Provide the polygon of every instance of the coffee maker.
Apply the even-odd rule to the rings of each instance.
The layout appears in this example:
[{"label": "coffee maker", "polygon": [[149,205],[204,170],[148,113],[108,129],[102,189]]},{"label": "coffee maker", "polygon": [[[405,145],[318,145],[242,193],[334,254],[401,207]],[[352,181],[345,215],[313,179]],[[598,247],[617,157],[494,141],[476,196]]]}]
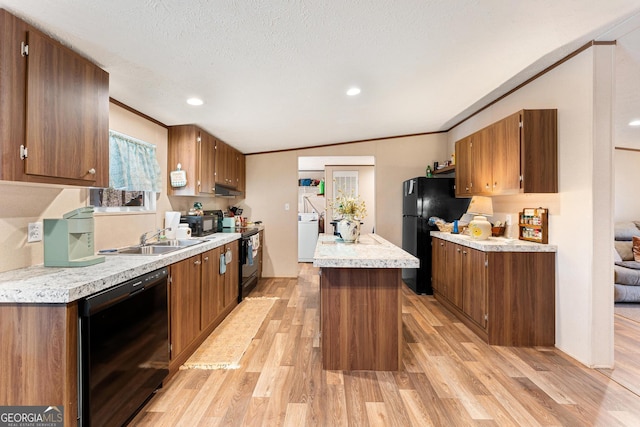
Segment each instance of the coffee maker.
[{"label": "coffee maker", "polygon": [[101,255],[96,255],[94,249],[94,227],[93,206],[79,208],[64,214],[62,219],[44,219],[44,265],[48,267],[82,267],[97,264],[105,261],[105,257]]}]

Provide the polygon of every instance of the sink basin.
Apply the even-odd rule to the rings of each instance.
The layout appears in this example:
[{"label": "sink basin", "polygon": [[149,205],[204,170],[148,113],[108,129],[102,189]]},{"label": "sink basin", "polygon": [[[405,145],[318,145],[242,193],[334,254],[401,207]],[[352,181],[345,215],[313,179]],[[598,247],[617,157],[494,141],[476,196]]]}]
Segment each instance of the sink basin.
[{"label": "sink basin", "polygon": [[148,246],[135,246],[124,248],[118,250],[118,254],[127,255],[160,255],[164,254],[181,249],[181,246],[160,246],[150,245]]},{"label": "sink basin", "polygon": [[165,240],[152,243],[146,246],[148,246],[181,247],[179,248],[187,247],[202,243],[204,242],[204,240],[186,239],[176,239],[174,240]]},{"label": "sink basin", "polygon": [[168,253],[205,242],[205,240],[189,239],[177,239],[175,240],[165,240],[148,244],[144,246],[132,246],[119,249],[113,254],[128,255],[160,255]]}]

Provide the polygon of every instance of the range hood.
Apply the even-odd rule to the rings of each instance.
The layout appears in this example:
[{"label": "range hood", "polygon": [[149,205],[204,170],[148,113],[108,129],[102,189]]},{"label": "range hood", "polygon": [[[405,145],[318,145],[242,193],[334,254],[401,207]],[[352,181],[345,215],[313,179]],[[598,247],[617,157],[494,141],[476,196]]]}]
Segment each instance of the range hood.
[{"label": "range hood", "polygon": [[224,185],[216,183],[215,186],[215,196],[218,197],[225,197],[234,198],[237,196],[241,196],[242,194],[240,191]]}]

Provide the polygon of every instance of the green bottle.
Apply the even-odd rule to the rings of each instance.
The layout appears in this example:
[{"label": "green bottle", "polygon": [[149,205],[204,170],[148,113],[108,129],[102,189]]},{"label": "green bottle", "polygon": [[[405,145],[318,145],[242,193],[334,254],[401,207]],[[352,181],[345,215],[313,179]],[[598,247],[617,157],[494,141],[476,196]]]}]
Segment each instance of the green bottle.
[{"label": "green bottle", "polygon": [[432,170],[430,165],[429,164],[426,168],[426,177],[429,178],[433,176],[432,174]]}]

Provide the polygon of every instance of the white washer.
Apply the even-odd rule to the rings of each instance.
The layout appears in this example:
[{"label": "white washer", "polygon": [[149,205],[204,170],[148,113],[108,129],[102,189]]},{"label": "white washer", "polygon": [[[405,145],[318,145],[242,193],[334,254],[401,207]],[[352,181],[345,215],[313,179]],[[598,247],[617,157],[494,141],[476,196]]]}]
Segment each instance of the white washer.
[{"label": "white washer", "polygon": [[298,262],[313,262],[313,258],[318,238],[318,217],[317,213],[299,213],[298,230]]}]

